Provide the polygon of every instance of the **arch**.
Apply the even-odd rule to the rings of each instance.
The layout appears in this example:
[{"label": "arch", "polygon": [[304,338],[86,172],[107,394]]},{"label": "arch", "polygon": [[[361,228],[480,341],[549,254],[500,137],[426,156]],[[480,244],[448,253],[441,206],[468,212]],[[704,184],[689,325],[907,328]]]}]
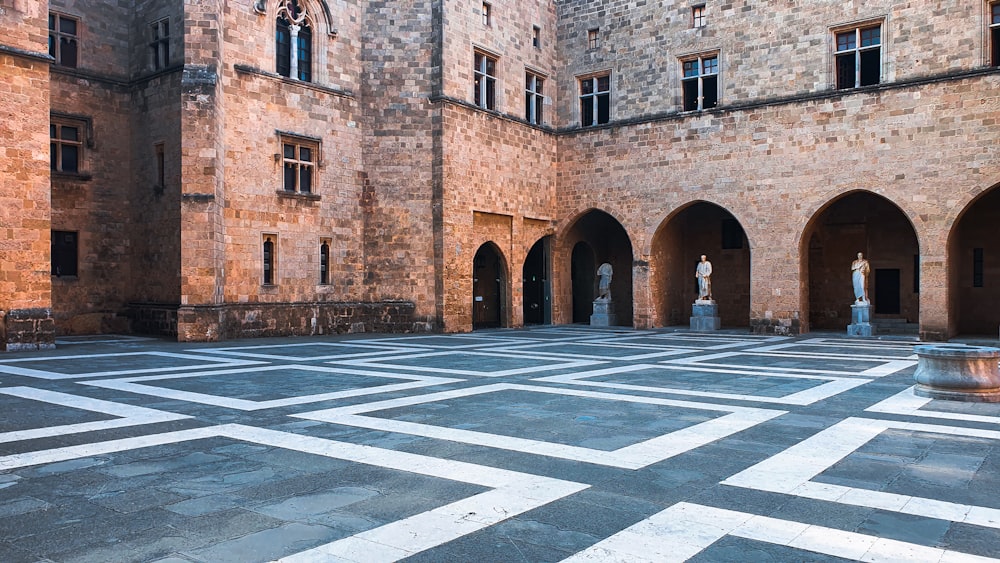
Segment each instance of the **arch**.
[{"label": "arch", "polygon": [[532,246],[525,259],[522,269],[522,295],[523,321],[525,325],[534,324],[551,324],[551,287],[550,276],[551,266],[550,249],[552,237],[548,236],[541,238]]},{"label": "arch", "polygon": [[507,262],[502,252],[494,242],[486,242],[480,246],[474,257],[472,275],[473,285],[472,306],[473,329],[494,328],[509,326],[508,301],[509,297],[508,284],[509,279]]},{"label": "arch", "polygon": [[996,338],[1000,316],[1000,239],[997,235],[997,226],[1000,222],[1000,184],[996,184],[980,194],[961,210],[948,235],[948,258],[949,330],[950,334],[973,335],[988,335],[991,339]]},{"label": "arch", "polygon": [[802,315],[807,324],[805,330],[844,330],[851,322],[851,307],[854,299],[851,283],[850,266],[859,251],[870,261],[869,297],[877,334],[898,333],[916,335],[919,318],[919,242],[912,221],[894,202],[878,194],[863,190],[854,190],[828,201],[813,214],[802,233],[799,243]]},{"label": "arch", "polygon": [[275,14],[275,62],[277,74],[306,82],[313,81],[313,70],[314,48],[312,40],[312,19],[311,10],[307,9],[300,0],[277,0]]},{"label": "arch", "polygon": [[651,238],[650,259],[650,285],[655,326],[689,325],[694,300],[698,297],[697,279],[693,273],[703,253],[713,263],[712,294],[716,301],[723,326],[736,327],[747,327],[750,319],[750,291],[751,247],[749,239],[740,221],[725,207],[698,199],[678,208],[662,221]]},{"label": "arch", "polygon": [[[320,7],[319,12],[323,14],[327,35],[334,37],[337,35],[338,31],[333,21],[332,13],[326,0],[299,0],[305,4],[314,4]],[[255,13],[262,15],[268,14],[268,0],[255,0],[253,8]],[[282,2],[277,2],[274,4],[279,4]]]},{"label": "arch", "polygon": [[593,301],[596,296],[596,266],[605,262],[611,263],[614,273],[611,289],[611,298],[616,311],[618,325],[633,326],[633,290],[632,286],[633,244],[629,234],[618,220],[610,214],[601,210],[590,209],[576,216],[564,231],[559,241],[559,268],[568,275],[560,295],[565,309],[572,312],[572,322],[589,322]]}]

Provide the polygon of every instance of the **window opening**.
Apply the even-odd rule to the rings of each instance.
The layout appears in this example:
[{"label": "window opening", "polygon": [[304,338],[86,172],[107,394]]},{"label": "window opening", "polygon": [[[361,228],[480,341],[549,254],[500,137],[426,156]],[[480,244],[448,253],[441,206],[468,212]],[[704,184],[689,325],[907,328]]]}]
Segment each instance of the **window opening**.
[{"label": "window opening", "polygon": [[581,122],[582,127],[608,123],[610,119],[610,74],[580,79],[580,100]]},{"label": "window opening", "polygon": [[304,81],[311,81],[311,64],[312,60],[311,43],[312,32],[308,14],[300,6],[297,0],[281,0],[278,6],[276,24],[276,70],[279,75]]},{"label": "window opening", "polygon": [[990,5],[990,26],[989,30],[991,49],[990,66],[1000,66],[1000,2],[996,2]]},{"label": "window opening", "polygon": [[541,30],[539,26],[533,26],[532,33],[532,45],[536,48],[540,48],[540,34]]},{"label": "window opening", "polygon": [[497,59],[481,52],[476,51],[474,57],[474,101],[475,105],[484,109],[492,110],[496,110],[496,85]]},{"label": "window opening", "polygon": [[836,33],[836,83],[837,89],[844,89],[879,84],[881,73],[881,30],[880,25],[868,27],[861,27]]},{"label": "window opening", "polygon": [[166,18],[151,24],[151,39],[150,46],[153,65],[154,70],[160,70],[166,68],[169,64],[169,22]]},{"label": "window opening", "polygon": [[48,17],[48,24],[49,30],[48,39],[49,55],[55,58],[56,64],[67,67],[76,68],[78,64],[78,42],[79,20],[62,14],[50,13]]},{"label": "window opening", "polygon": [[705,5],[697,5],[692,7],[692,28],[698,28],[703,27],[707,24],[706,20]]},{"label": "window opening", "polygon": [[329,269],[330,263],[330,245],[328,241],[322,241],[320,248],[320,284],[327,285],[330,283]]},{"label": "window opening", "polygon": [[79,173],[83,154],[83,135],[84,125],[82,124],[55,121],[50,123],[50,167],[52,171],[68,173]]},{"label": "window opening", "polygon": [[283,179],[283,191],[305,194],[313,193],[314,174],[318,152],[318,143],[286,137],[282,137]]},{"label": "window opening", "polygon": [[63,276],[78,276],[78,232],[62,231],[53,230],[51,233],[51,266],[52,274],[58,277]]},{"label": "window opening", "polygon": [[486,2],[482,2],[482,14],[483,22],[484,26],[491,26],[492,22],[492,5]]},{"label": "window opening", "polygon": [[718,106],[718,54],[682,61],[683,76],[682,80],[683,100],[683,109],[687,111],[707,109]]},{"label": "window opening", "polygon": [[274,285],[276,268],[275,267],[275,237],[271,235],[265,235],[263,243],[263,285]]},{"label": "window opening", "polygon": [[543,93],[544,78],[531,72],[525,72],[525,112],[526,120],[533,124],[539,125],[542,124],[542,115],[544,98]]},{"label": "window opening", "polygon": [[594,29],[589,29],[587,33],[588,49],[597,49],[600,45],[599,32],[599,28],[592,28]]}]

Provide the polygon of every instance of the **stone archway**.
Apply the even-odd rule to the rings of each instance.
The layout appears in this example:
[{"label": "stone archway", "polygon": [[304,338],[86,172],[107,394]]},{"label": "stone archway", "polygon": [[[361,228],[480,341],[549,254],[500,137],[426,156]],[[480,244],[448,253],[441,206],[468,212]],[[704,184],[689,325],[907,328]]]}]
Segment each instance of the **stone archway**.
[{"label": "stone archway", "polygon": [[859,251],[869,260],[871,269],[868,284],[874,322],[878,333],[917,334],[919,318],[919,246],[915,231],[907,216],[893,203],[884,197],[868,192],[854,192],[835,199],[815,214],[804,231],[800,249],[803,271],[805,297],[809,330],[844,330],[851,321],[851,305],[853,301],[850,266]]},{"label": "stone archway", "polygon": [[507,300],[507,282],[508,278],[506,263],[502,254],[495,244],[489,242],[484,244],[478,249],[473,262],[473,301],[472,305],[473,317],[473,329],[496,328],[508,325]]},{"label": "stone archway", "polygon": [[573,322],[589,322],[593,300],[597,296],[596,275],[597,266],[605,262],[611,263],[614,272],[611,290],[611,298],[615,305],[618,326],[632,326],[633,318],[632,266],[633,258],[632,244],[623,226],[611,215],[599,210],[591,210],[579,217],[566,232],[561,241],[562,255],[569,259],[569,263],[560,266],[570,273]]},{"label": "stone archway", "polygon": [[1000,223],[1000,184],[990,189],[966,206],[949,235],[949,274],[950,312],[952,333],[966,335],[987,335],[995,340],[1000,324],[1000,238],[997,234]]},{"label": "stone archway", "polygon": [[656,326],[688,325],[693,303],[697,296],[697,283],[694,273],[701,254],[705,254],[713,266],[712,285],[713,298],[717,301],[722,325],[730,327],[748,327],[750,315],[750,245],[744,230],[738,220],[724,208],[708,202],[696,202],[677,211],[660,225],[652,239],[650,280]]}]

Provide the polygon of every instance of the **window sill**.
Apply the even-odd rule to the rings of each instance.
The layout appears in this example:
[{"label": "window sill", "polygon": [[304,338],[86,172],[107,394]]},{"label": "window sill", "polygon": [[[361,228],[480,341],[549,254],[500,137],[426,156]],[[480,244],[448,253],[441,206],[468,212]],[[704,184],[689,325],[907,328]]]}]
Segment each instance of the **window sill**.
[{"label": "window sill", "polygon": [[85,172],[64,172],[52,170],[50,172],[52,180],[79,181],[89,181],[93,179],[92,174]]},{"label": "window sill", "polygon": [[280,198],[285,198],[297,200],[314,201],[321,201],[321,195],[310,193],[302,193],[283,190],[277,190],[276,193]]}]

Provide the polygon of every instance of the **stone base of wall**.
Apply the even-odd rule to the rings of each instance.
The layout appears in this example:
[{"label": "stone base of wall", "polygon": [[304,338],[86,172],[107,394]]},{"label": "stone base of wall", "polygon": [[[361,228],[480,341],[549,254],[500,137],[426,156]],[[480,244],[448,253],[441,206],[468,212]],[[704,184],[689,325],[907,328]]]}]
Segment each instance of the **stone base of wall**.
[{"label": "stone base of wall", "polygon": [[350,333],[398,333],[431,332],[436,328],[432,319],[414,316],[415,304],[409,301],[386,301],[371,303],[341,302],[228,304],[217,306],[182,306],[177,311],[177,336],[179,341],[215,341],[242,338],[285,336],[307,336]]},{"label": "stone base of wall", "polygon": [[0,310],[0,351],[20,351],[54,349],[56,332],[51,310],[42,308],[36,309],[21,309],[5,311]]},{"label": "stone base of wall", "polygon": [[798,318],[786,319],[762,318],[752,318],[750,322],[750,334],[763,335],[795,336],[802,333],[800,322]]}]

